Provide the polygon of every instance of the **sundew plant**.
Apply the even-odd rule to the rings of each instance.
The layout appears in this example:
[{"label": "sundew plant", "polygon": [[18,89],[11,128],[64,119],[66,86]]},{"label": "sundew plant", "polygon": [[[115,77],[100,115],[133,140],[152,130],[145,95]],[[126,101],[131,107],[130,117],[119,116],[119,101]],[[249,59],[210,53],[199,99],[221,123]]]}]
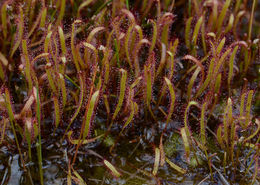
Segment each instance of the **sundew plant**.
[{"label": "sundew plant", "polygon": [[260,99],[260,0],[254,0],[21,0],[0,0],[0,172],[0,184],[69,184],[205,184],[259,184]]}]

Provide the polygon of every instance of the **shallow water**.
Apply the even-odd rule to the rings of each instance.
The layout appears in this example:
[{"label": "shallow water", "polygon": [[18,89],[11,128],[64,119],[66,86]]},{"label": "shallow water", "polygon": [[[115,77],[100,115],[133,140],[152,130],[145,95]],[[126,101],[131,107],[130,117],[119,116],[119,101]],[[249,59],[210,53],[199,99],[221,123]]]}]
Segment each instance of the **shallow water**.
[{"label": "shallow water", "polygon": [[[166,156],[173,162],[188,171],[184,176],[166,164],[162,168],[160,165],[157,176],[153,176],[152,173],[154,166],[154,147],[160,145],[157,143],[160,136],[155,134],[155,130],[163,127],[164,123],[160,123],[155,127],[143,127],[142,131],[140,127],[129,127],[117,142],[112,154],[108,151],[116,139],[115,137],[117,128],[113,128],[111,133],[104,142],[100,140],[80,147],[76,162],[73,167],[76,172],[82,177],[87,184],[110,184],[149,185],[161,183],[162,184],[181,184],[185,185],[194,184],[223,184],[220,175],[216,172],[213,173],[213,179],[210,178],[207,164],[202,155],[198,153],[201,163],[199,166],[193,158],[188,166],[181,137],[175,125],[181,124],[172,122],[168,125],[169,129],[164,138],[164,148]],[[75,147],[66,141],[61,144],[54,141],[56,136],[49,135],[48,140],[42,139],[42,145],[44,180],[45,185],[67,184],[67,177],[68,165],[75,152]],[[9,185],[30,184],[28,174],[23,171],[19,161],[19,156],[14,148],[10,146],[2,146],[0,149],[0,183]],[[32,161],[26,164],[30,173],[32,180],[35,184],[39,184],[38,162],[37,161],[36,148],[32,147]],[[120,178],[114,178],[109,169],[104,166],[103,159],[105,159],[112,163],[122,175]],[[232,180],[241,182],[235,184],[244,184],[239,180],[242,178],[238,176]],[[101,125],[97,132],[102,132]],[[218,162],[212,162],[217,166]],[[26,147],[22,149],[26,152]]]}]

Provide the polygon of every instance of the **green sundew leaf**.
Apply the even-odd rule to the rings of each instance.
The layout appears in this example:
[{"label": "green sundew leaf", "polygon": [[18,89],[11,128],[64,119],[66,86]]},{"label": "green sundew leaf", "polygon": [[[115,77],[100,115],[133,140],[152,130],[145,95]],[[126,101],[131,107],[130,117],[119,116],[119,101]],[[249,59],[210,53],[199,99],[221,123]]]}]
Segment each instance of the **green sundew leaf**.
[{"label": "green sundew leaf", "polygon": [[226,17],[227,10],[231,2],[231,0],[226,0],[224,4],[220,14],[217,21],[217,28],[218,32],[217,30],[218,34],[219,34],[221,30],[224,18]]},{"label": "green sundew leaf", "polygon": [[55,95],[53,98],[54,107],[55,117],[55,123],[56,129],[59,125],[60,121],[60,111],[58,99]]},{"label": "green sundew leaf", "polygon": [[151,73],[149,69],[148,70],[146,66],[144,66],[144,72],[146,84],[146,103],[147,107],[150,107],[150,103],[152,98],[152,86]]},{"label": "green sundew leaf", "polygon": [[72,25],[71,38],[71,50],[73,58],[74,63],[77,71],[79,72],[80,71],[80,67],[79,66],[77,57],[76,52],[75,46],[74,43],[75,31],[76,33],[75,28],[75,24],[80,23],[82,22],[79,20],[75,20]]},{"label": "green sundew leaf", "polygon": [[45,68],[49,84],[54,94],[55,93],[56,95],[57,91],[54,81],[52,74],[54,74],[54,72],[53,72],[51,63],[47,63],[45,66]]},{"label": "green sundew leaf", "polygon": [[88,107],[87,105],[87,107],[84,120],[85,124],[84,122],[84,128],[83,135],[82,139],[85,140],[85,139],[89,133],[90,130],[89,130],[91,122],[91,119],[94,114],[94,109],[95,105],[97,102],[99,95],[99,90],[97,90],[92,96],[90,102]]},{"label": "green sundew leaf", "polygon": [[[18,126],[20,125],[16,124],[14,125],[15,122],[14,118],[14,114],[12,108],[10,94],[7,88],[5,88],[5,96],[4,94],[5,101],[5,105],[8,113],[9,119],[11,126],[12,130],[15,140],[16,145],[18,149],[19,154],[22,165],[24,169],[25,171],[26,169],[25,164],[21,150],[18,140],[15,128],[15,125]],[[19,130],[19,127],[18,128]]]},{"label": "green sundew leaf", "polygon": [[260,130],[260,123],[259,119],[256,119],[256,123],[258,126],[255,132],[244,140],[244,142],[248,141],[255,137],[258,133]]},{"label": "green sundew leaf", "polygon": [[20,5],[19,7],[20,13],[20,17],[18,25],[18,30],[16,38],[17,37],[16,41],[17,40],[11,52],[11,56],[10,58],[14,57],[13,56],[13,55],[19,46],[23,36],[24,24],[24,20],[22,7]]},{"label": "green sundew leaf", "polygon": [[[38,15],[35,21],[33,21],[35,22],[31,24],[33,24],[29,32],[28,37],[29,39],[31,36],[32,35],[39,24],[41,20],[42,13],[43,9]],[[32,19],[29,20],[32,21]],[[32,18],[34,17],[29,17]],[[33,9],[32,7],[31,9]]]},{"label": "green sundew leaf", "polygon": [[162,45],[161,58],[159,66],[157,70],[156,75],[157,76],[160,74],[163,69],[165,65],[166,59],[166,46],[163,42]]},{"label": "green sundew leaf", "polygon": [[171,81],[167,78],[166,77],[164,78],[167,85],[169,89],[171,98],[171,102],[169,110],[166,121],[166,124],[168,124],[171,118],[172,114],[174,110],[175,96],[174,88],[173,87]]},{"label": "green sundew leaf", "polygon": [[139,77],[131,84],[130,88],[132,89],[136,86],[138,85],[142,78],[141,76]]},{"label": "green sundew leaf", "polygon": [[[167,51],[167,53],[170,57],[170,60],[168,60],[168,66],[169,66],[167,70],[169,71],[167,77],[169,80],[172,79],[174,71],[174,55],[176,52],[179,41],[180,40],[176,39],[173,44],[173,45],[170,50],[172,51]],[[166,90],[166,88],[167,88],[165,83],[164,83],[162,88],[160,96],[157,103],[158,106],[161,102],[161,101],[165,94]]]},{"label": "green sundew leaf", "polygon": [[162,44],[166,44],[164,45],[168,46],[168,40],[169,28],[169,24],[166,24],[165,26],[164,24],[161,35],[161,40]]},{"label": "green sundew leaf", "polygon": [[223,150],[225,148],[222,137],[222,126],[220,125],[217,130],[217,140]]},{"label": "green sundew leaf", "polygon": [[142,3],[142,7],[141,11],[144,12],[146,10],[148,2],[148,0],[143,0]]},{"label": "green sundew leaf", "polygon": [[186,133],[188,138],[190,138],[191,137],[190,132],[188,126],[188,115],[189,109],[192,105],[196,105],[197,107],[198,103],[194,101],[190,101],[188,105],[185,110],[184,120],[185,128]]},{"label": "green sundew leaf", "polygon": [[0,60],[5,67],[7,66],[9,62],[8,61],[4,55],[0,52]]},{"label": "green sundew leaf", "polygon": [[120,110],[122,106],[125,95],[126,87],[127,75],[127,71],[123,69],[120,69],[120,71],[122,74],[120,84],[120,93],[119,98],[115,111],[113,115],[112,120],[116,120],[115,119]]},{"label": "green sundew leaf", "polygon": [[153,32],[151,45],[149,49],[149,53],[151,53],[153,50],[156,44],[157,34],[157,27],[156,23],[152,20],[149,20],[149,22],[151,22],[153,26]]},{"label": "green sundew leaf", "polygon": [[238,20],[242,19],[240,18],[246,14],[246,11],[242,10],[243,11],[239,11],[235,17],[234,25],[233,28],[233,32],[235,36],[238,34],[236,33],[237,31],[237,25],[240,21]]},{"label": "green sundew leaf", "polygon": [[107,89],[106,88],[106,86],[109,80],[110,69],[109,60],[108,62],[109,55],[109,51],[106,47],[102,47],[102,50],[104,55],[102,61],[101,60],[102,66],[102,71],[104,71],[105,75],[104,73],[104,77],[103,90]]},{"label": "green sundew leaf", "polygon": [[240,120],[240,126],[245,129],[245,125],[243,121],[246,120],[242,118],[244,118],[244,113],[245,99],[246,93],[243,93],[241,97],[240,103],[241,101],[240,106],[240,118],[241,122]]},{"label": "green sundew leaf", "polygon": [[128,62],[131,69],[132,69],[132,64],[129,52],[129,43],[131,34],[133,29],[135,25],[133,24],[129,26],[126,34],[124,46],[125,47],[125,51],[127,59]]},{"label": "green sundew leaf", "polygon": [[214,74],[213,77],[216,77],[219,72],[219,70],[224,62],[226,57],[228,56],[231,51],[231,49],[228,49],[221,57],[217,63],[217,64],[214,70]]},{"label": "green sundew leaf", "polygon": [[220,3],[218,3],[214,1],[213,1],[212,16],[212,21],[213,25],[212,26],[212,30],[215,30],[217,20],[218,16],[218,4]]},{"label": "green sundew leaf", "polygon": [[[50,31],[47,35],[45,39],[44,46],[44,52],[47,53],[48,53],[49,49],[49,46],[52,34],[52,31]],[[49,58],[50,57],[46,56],[47,63],[50,63]]]},{"label": "green sundew leaf", "polygon": [[133,119],[135,112],[135,105],[136,103],[132,101],[131,102],[130,106],[131,104],[131,110],[130,114],[125,123],[121,131],[122,134],[123,131],[129,124]]},{"label": "green sundew leaf", "polygon": [[119,48],[117,42],[117,41],[115,38],[114,41],[116,52],[115,54],[117,59],[117,67],[120,68],[119,54]]},{"label": "green sundew leaf", "polygon": [[61,89],[62,95],[62,99],[63,107],[65,107],[67,100],[67,93],[65,81],[63,75],[59,73],[59,81]]},{"label": "green sundew leaf", "polygon": [[122,9],[121,12],[125,15],[126,15],[129,20],[130,20],[131,24],[135,24],[135,18],[132,12],[126,9]]},{"label": "green sundew leaf", "polygon": [[231,13],[228,24],[225,30],[225,33],[229,32],[232,28],[234,24],[234,15],[232,14]]},{"label": "green sundew leaf", "polygon": [[108,4],[112,2],[112,0],[109,0],[105,2],[96,10],[97,11],[93,14],[96,15],[104,9]]},{"label": "green sundew leaf", "polygon": [[1,62],[0,65],[0,78],[3,82],[4,81],[5,75]]},{"label": "green sundew leaf", "polygon": [[63,56],[64,55],[66,55],[66,51],[67,53],[66,48],[65,39],[63,30],[59,25],[58,29],[61,46]]},{"label": "green sundew leaf", "polygon": [[80,92],[79,99],[76,111],[75,112],[70,120],[70,122],[66,129],[65,134],[64,132],[63,138],[63,140],[66,134],[70,128],[71,125],[77,116],[80,111],[81,108],[83,103],[84,93],[84,84],[82,74],[81,75],[80,73],[79,78],[80,88],[79,86]]},{"label": "green sundew leaf", "polygon": [[93,29],[89,34],[86,41],[87,43],[91,43],[95,35],[99,32],[105,30],[105,27],[97,27]]},{"label": "green sundew leaf", "polygon": [[44,8],[43,9],[41,13],[41,19],[40,24],[40,28],[43,28],[45,25],[47,12],[47,8],[46,7]]},{"label": "green sundew leaf", "polygon": [[251,39],[252,28],[254,16],[254,12],[256,7],[256,0],[253,0],[252,8],[250,16],[249,24],[248,29],[248,41],[252,40]]},{"label": "green sundew leaf", "polygon": [[4,140],[5,133],[7,122],[8,124],[8,118],[7,120],[4,116],[2,122],[3,123],[1,135],[0,146]]},{"label": "green sundew leaf", "polygon": [[7,9],[7,2],[6,2],[2,5],[1,12],[1,17],[2,27],[4,38],[8,37],[7,36],[7,13],[6,15]]},{"label": "green sundew leaf", "polygon": [[189,101],[191,98],[191,94],[193,85],[200,71],[200,69],[198,66],[197,68],[193,74],[189,82],[188,86],[187,95]]},{"label": "green sundew leaf", "polygon": [[42,157],[41,140],[41,111],[39,90],[38,87],[34,87],[33,90],[34,95],[36,98],[36,114],[38,126],[38,141],[36,146],[37,150],[38,163],[39,167],[40,179],[41,185],[45,184],[43,182],[43,178],[42,161]]},{"label": "green sundew leaf", "polygon": [[134,50],[134,55],[133,53],[134,57],[134,62],[135,76],[136,78],[140,76],[139,74],[140,72],[140,68],[139,59],[138,55],[139,51],[141,48],[143,44],[147,44],[150,45],[150,43],[147,39],[143,39],[139,41],[135,49]]},{"label": "green sundew leaf", "polygon": [[237,13],[238,11],[239,9],[240,11],[240,5],[241,7],[242,0],[237,0],[239,1],[236,1],[234,12]]},{"label": "green sundew leaf", "polygon": [[203,21],[203,16],[201,16],[197,22],[195,26],[192,38],[192,42],[193,46],[196,46],[197,44],[197,39],[199,31]]},{"label": "green sundew leaf", "polygon": [[230,98],[228,98],[228,100],[227,105],[225,109],[223,121],[224,127],[224,140],[227,145],[228,145],[229,130],[228,127],[231,126],[232,122],[232,102]]},{"label": "green sundew leaf", "polygon": [[214,65],[215,58],[212,58],[210,62],[210,64],[207,77],[200,89],[198,90],[195,96],[196,99],[199,95],[201,95],[202,92],[206,89],[212,78]]},{"label": "green sundew leaf", "polygon": [[142,29],[139,25],[135,25],[134,29],[136,30],[138,34],[139,40],[142,40],[143,38],[143,33]]},{"label": "green sundew leaf", "polygon": [[121,175],[119,171],[118,173],[118,171],[109,161],[105,160],[103,160],[104,164],[111,172],[114,177],[119,178]]},{"label": "green sundew leaf", "polygon": [[187,158],[189,158],[190,152],[189,139],[187,135],[188,135],[185,130],[186,130],[184,126],[182,129],[181,127],[181,134],[183,141],[184,145]]},{"label": "green sundew leaf", "polygon": [[5,90],[5,102],[9,118],[10,122],[13,122],[14,120],[14,116],[11,104],[10,94],[7,88]]},{"label": "green sundew leaf", "polygon": [[203,146],[203,147],[207,147],[205,146],[206,144],[206,132],[205,127],[206,129],[205,117],[205,113],[207,106],[207,102],[205,102],[202,106],[200,121],[200,128],[201,142]]},{"label": "green sundew leaf", "polygon": [[233,75],[234,61],[235,56],[238,48],[238,46],[236,46],[233,51],[230,58],[229,63],[229,68],[228,79],[228,83],[230,89],[231,82]]},{"label": "green sundew leaf", "polygon": [[205,22],[202,23],[201,33],[203,48],[204,53],[206,56],[207,52],[207,49],[205,37],[206,33],[205,28]]},{"label": "green sundew leaf", "polygon": [[81,10],[93,2],[95,0],[87,0],[83,2],[82,2],[79,7],[78,9],[77,16],[79,19],[80,15]]},{"label": "green sundew leaf", "polygon": [[215,93],[218,94],[221,84],[221,77],[222,77],[221,73],[219,74],[218,75],[216,79],[215,86]]},{"label": "green sundew leaf", "polygon": [[226,38],[224,37],[219,44],[216,50],[216,53],[217,55],[220,54],[220,53],[222,50],[226,40]]},{"label": "green sundew leaf", "polygon": [[125,0],[126,7],[129,11],[129,4],[128,0]]},{"label": "green sundew leaf", "polygon": [[152,174],[153,174],[155,177],[158,171],[160,159],[160,149],[156,147],[155,150],[155,157],[154,166]]},{"label": "green sundew leaf", "polygon": [[60,5],[60,10],[59,15],[57,20],[57,24],[60,24],[64,16],[66,5],[66,0],[60,0],[61,4]]},{"label": "green sundew leaf", "polygon": [[164,166],[165,162],[165,154],[163,142],[163,134],[161,134],[159,147],[160,153],[160,166]]},{"label": "green sundew leaf", "polygon": [[31,66],[28,53],[26,40],[22,40],[22,48],[24,56],[26,62],[25,69],[26,78],[29,86],[29,91],[33,90],[32,89],[33,81],[32,83],[31,72]]},{"label": "green sundew leaf", "polygon": [[250,120],[250,115],[251,105],[254,91],[253,93],[253,90],[250,90],[248,94],[246,108],[245,114],[246,118],[245,123],[245,128],[247,128],[249,124]]},{"label": "green sundew leaf", "polygon": [[80,45],[77,45],[76,49],[75,47],[75,52],[77,60],[81,67],[84,69],[86,68],[86,66],[84,62],[81,57],[80,50]]},{"label": "green sundew leaf", "polygon": [[205,77],[205,72],[204,67],[200,61],[196,58],[190,55],[185,55],[183,58],[183,60],[189,60],[195,63],[200,69],[202,74],[202,78],[200,82],[200,86],[201,86],[203,81],[204,81]]},{"label": "green sundew leaf", "polygon": [[83,45],[88,48],[92,50],[93,50],[95,58],[94,64],[97,64],[98,56],[98,52],[96,48],[96,47],[89,43],[85,42],[84,41]]},{"label": "green sundew leaf", "polygon": [[191,17],[186,21],[185,32],[185,43],[188,49],[189,48],[190,49],[191,48],[190,39],[191,28],[191,24],[193,17]]},{"label": "green sundew leaf", "polygon": [[186,174],[188,172],[186,170],[180,167],[172,162],[166,157],[165,160],[171,167],[177,171],[182,174]]}]

